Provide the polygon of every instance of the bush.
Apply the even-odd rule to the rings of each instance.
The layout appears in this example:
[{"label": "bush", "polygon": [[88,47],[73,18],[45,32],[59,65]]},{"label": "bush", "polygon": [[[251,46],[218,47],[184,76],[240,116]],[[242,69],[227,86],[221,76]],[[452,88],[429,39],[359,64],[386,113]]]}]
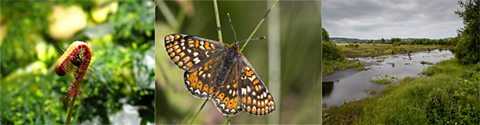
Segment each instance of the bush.
[{"label": "bush", "polygon": [[402,44],[399,42],[393,42],[393,46],[400,46]]},{"label": "bush", "polygon": [[480,48],[479,48],[475,46],[479,46],[468,36],[470,35],[464,35],[457,44],[455,50],[456,53],[455,54],[456,58],[458,59],[460,63],[465,64],[471,64],[475,63],[480,62]]},{"label": "bush", "polygon": [[463,9],[455,12],[457,14],[462,18],[463,18],[464,27],[460,30],[460,34],[461,36],[459,43],[458,42],[456,48],[456,52],[455,54],[461,64],[474,64],[478,62],[480,62],[480,12],[480,0],[459,0],[458,3]]},{"label": "bush", "polygon": [[324,60],[336,60],[340,61],[345,60],[345,57],[342,50],[339,49],[334,43],[330,42],[322,42],[323,54],[322,56]]},{"label": "bush", "polygon": [[474,124],[480,122],[480,95],[480,91],[478,87],[480,84],[480,73],[467,72],[459,79],[459,83],[452,86],[448,86],[440,88],[435,89],[429,94],[427,102],[426,100],[425,108],[428,122],[431,124]]}]

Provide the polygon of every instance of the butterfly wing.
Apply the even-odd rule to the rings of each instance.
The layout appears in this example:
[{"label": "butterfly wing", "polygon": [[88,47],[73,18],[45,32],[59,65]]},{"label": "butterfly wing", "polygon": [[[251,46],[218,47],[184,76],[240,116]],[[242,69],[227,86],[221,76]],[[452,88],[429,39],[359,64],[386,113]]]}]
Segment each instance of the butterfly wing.
[{"label": "butterfly wing", "polygon": [[219,111],[221,111],[223,115],[230,116],[236,115],[237,114],[242,110],[240,106],[239,93],[238,89],[239,87],[239,69],[238,65],[239,65],[238,61],[234,61],[232,65],[229,73],[227,74],[226,79],[223,85],[224,86],[218,86],[212,99],[212,100]]},{"label": "butterfly wing", "polygon": [[[236,115],[243,109],[250,114],[261,115],[267,114],[275,110],[275,104],[273,98],[266,87],[264,83],[253,69],[247,59],[240,53],[234,57],[227,57],[221,52],[231,52],[231,50],[224,51],[230,48],[220,43],[215,41],[187,35],[181,34],[170,34],[165,37],[165,44],[167,52],[173,62],[180,68],[185,71],[184,77],[187,90],[194,96],[202,98],[207,98],[213,95],[212,99],[217,108],[225,115]],[[232,59],[234,60],[232,64],[228,66],[223,65],[225,63],[225,58]]]},{"label": "butterfly wing", "polygon": [[221,58],[221,51],[226,48],[226,46],[216,41],[192,36],[183,34],[172,34],[165,36],[164,40],[167,52],[172,61],[180,68],[187,71],[192,71],[202,66],[207,62],[213,58]]},{"label": "butterfly wing", "polygon": [[204,63],[204,65],[192,71],[185,71],[184,76],[185,85],[186,85],[188,91],[193,95],[200,98],[204,99],[208,97],[213,94],[215,88],[214,82],[217,74],[216,74],[215,70],[216,68],[217,70],[220,65],[220,63],[218,63],[218,59],[213,59],[215,60],[209,60],[208,62]]},{"label": "butterfly wing", "polygon": [[275,103],[272,96],[262,80],[261,80],[259,76],[254,70],[246,58],[242,55],[240,55],[240,63],[239,67],[240,73],[240,90],[239,94],[240,102],[241,107],[247,112],[251,114],[258,115],[266,115],[275,110]]}]

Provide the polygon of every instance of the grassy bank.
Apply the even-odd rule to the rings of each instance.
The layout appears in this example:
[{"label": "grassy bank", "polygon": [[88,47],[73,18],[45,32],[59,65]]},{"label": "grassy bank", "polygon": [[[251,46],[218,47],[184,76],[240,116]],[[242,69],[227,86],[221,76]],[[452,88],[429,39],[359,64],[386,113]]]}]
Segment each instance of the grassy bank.
[{"label": "grassy bank", "polygon": [[364,70],[364,65],[361,61],[347,60],[340,60],[342,61],[336,60],[335,61],[329,60],[324,60],[322,64],[322,74],[323,76],[328,75],[336,71],[338,71],[348,69],[352,69],[350,68],[357,70]]},{"label": "grassy bank", "polygon": [[349,58],[358,57],[365,57],[376,56],[394,54],[400,54],[407,53],[411,51],[413,52],[420,51],[425,51],[429,49],[431,50],[436,49],[442,48],[443,49],[452,49],[453,47],[454,46],[438,45],[404,45],[382,44],[337,44],[337,48],[338,46],[343,52],[346,57],[351,57]]},{"label": "grassy bank", "polygon": [[327,124],[435,124],[478,124],[480,120],[480,64],[463,66],[459,64],[456,60],[447,60],[430,67],[421,73],[429,77],[419,78],[406,78],[402,80],[398,86],[390,86],[380,92],[374,97],[363,99],[359,101],[351,102],[340,107],[331,107],[324,111],[324,123]]}]

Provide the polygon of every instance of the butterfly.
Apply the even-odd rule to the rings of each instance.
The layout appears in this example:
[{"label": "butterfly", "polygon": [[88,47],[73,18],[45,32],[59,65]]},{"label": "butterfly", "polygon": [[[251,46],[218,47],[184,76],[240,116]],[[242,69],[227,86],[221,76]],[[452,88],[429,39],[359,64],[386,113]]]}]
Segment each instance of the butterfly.
[{"label": "butterfly", "polygon": [[223,115],[230,116],[236,115],[242,110],[251,114],[258,115],[265,115],[275,111],[275,103],[272,96],[264,83],[253,69],[249,62],[240,51],[238,42],[228,45],[216,41],[183,34],[169,34],[164,39],[167,53],[175,65],[185,71],[184,74],[185,85],[188,91],[194,96],[203,99],[211,99],[217,108]]}]

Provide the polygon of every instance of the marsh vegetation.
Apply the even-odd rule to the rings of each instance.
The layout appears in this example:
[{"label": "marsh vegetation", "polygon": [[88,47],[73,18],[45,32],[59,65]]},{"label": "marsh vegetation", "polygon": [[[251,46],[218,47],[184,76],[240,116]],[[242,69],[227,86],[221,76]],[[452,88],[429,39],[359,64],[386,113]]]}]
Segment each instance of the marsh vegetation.
[{"label": "marsh vegetation", "polygon": [[[385,85],[381,85],[383,89],[378,89],[374,92],[368,91],[370,95],[363,98],[339,103],[335,106],[329,106],[324,104],[324,114],[323,116],[324,124],[476,124],[480,123],[480,43],[479,45],[480,17],[479,12],[480,1],[476,0],[459,0],[458,3],[462,9],[455,12],[464,20],[464,27],[460,29],[458,37],[441,40],[433,40],[405,42],[401,39],[379,40],[381,44],[371,42],[367,44],[349,43],[338,44],[337,47],[341,48],[347,57],[359,59],[354,57],[377,58],[383,55],[402,57],[397,55],[389,55],[396,54],[404,55],[405,60],[400,63],[391,63],[385,58],[369,61],[375,63],[387,63],[392,64],[391,67],[398,67],[404,65],[408,67],[423,66],[424,68],[407,69],[409,71],[414,71],[420,74],[414,77],[400,77],[398,83]],[[447,49],[454,58],[448,58],[434,61],[428,60],[428,56],[422,56],[415,62],[408,62],[408,60],[415,60],[415,56],[421,53],[431,54],[442,49]],[[378,83],[391,83],[390,80],[380,79],[372,79],[371,82]],[[356,80],[351,80],[349,87],[354,87],[361,83]],[[338,89],[337,84],[333,84],[331,88]],[[396,72],[403,72],[405,69],[397,69]],[[394,73],[385,73],[381,74],[390,76]],[[324,103],[328,102],[330,98],[324,98]],[[436,58],[442,58],[442,55]],[[360,58],[361,61],[366,59]]]}]

